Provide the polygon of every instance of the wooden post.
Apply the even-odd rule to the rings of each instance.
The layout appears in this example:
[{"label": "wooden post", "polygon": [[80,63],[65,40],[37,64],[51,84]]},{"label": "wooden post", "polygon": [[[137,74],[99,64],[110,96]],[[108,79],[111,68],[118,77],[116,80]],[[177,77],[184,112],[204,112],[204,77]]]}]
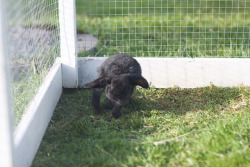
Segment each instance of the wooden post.
[{"label": "wooden post", "polygon": [[76,88],[78,85],[78,73],[77,60],[76,29],[76,19],[75,4],[75,0],[59,0],[59,12],[60,32],[60,41],[61,51],[62,71],[63,83],[63,87],[68,88]]},{"label": "wooden post", "polygon": [[6,26],[7,28],[6,22],[5,7],[5,2],[4,0],[0,0],[0,54],[0,127],[1,131],[0,144],[0,166],[5,167],[10,167],[14,166],[13,155],[13,135],[12,118],[10,98],[10,91],[9,72],[8,66],[7,41],[7,36],[6,38],[7,31]]}]

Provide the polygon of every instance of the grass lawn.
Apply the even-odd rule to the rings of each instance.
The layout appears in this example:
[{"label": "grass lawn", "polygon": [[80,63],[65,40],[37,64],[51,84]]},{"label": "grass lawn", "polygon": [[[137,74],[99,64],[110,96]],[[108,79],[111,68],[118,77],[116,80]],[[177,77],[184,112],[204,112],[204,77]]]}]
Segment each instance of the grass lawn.
[{"label": "grass lawn", "polygon": [[136,89],[131,102],[127,107],[122,109],[123,114],[121,118],[117,119],[111,119],[111,111],[104,111],[99,115],[94,115],[91,110],[90,98],[91,96],[91,90],[81,89],[65,89],[55,111],[32,166],[37,167],[42,166],[46,167],[53,166],[67,167],[86,166],[150,166],[154,167],[159,166],[209,166],[213,167],[230,166],[250,166],[250,151],[249,147],[250,139],[250,88],[245,87],[221,88],[213,86],[203,88],[187,89],[176,88],[160,89]]},{"label": "grass lawn", "polygon": [[[79,54],[79,56],[109,56],[121,53],[139,57],[246,57],[250,57],[250,1],[223,1],[219,0],[203,1],[192,0],[186,1],[168,0],[156,0],[152,1],[148,0],[119,1],[103,0],[97,0],[93,1],[87,0],[76,0],[76,19],[78,32],[92,34],[99,39],[98,45],[92,51]],[[22,16],[17,15],[9,20],[11,25],[21,25],[27,27],[39,26],[55,29],[59,28],[58,17],[58,0],[49,0],[43,1],[33,0],[31,4],[25,1],[21,3],[24,9]],[[14,98],[13,102],[16,116],[16,125],[20,121],[22,114],[32,98],[41,82],[42,76],[27,73],[27,77],[17,83],[13,83],[13,94]],[[51,58],[51,52],[55,53],[57,51],[44,49],[44,51],[37,51],[38,55],[45,53],[42,57],[43,63],[39,60],[41,71],[47,61],[46,57]],[[20,5],[10,1],[8,4],[11,11],[15,9],[20,9]],[[54,37],[56,42],[59,37],[56,34]],[[36,40],[39,47],[41,40]],[[33,79],[36,83],[31,82]],[[30,14],[31,11],[35,13]]]},{"label": "grass lawn", "polygon": [[[166,166],[209,166],[213,167],[230,166],[250,166],[250,152],[249,148],[250,132],[250,88],[246,87],[222,88],[211,86],[205,88],[187,89],[176,88],[160,89],[136,89],[130,104],[122,110],[123,114],[120,119],[111,119],[111,111],[105,111],[101,114],[93,115],[90,102],[91,96],[91,90],[79,89],[65,89],[52,118],[33,163],[32,166],[50,167],[115,166],[145,166],[149,167]],[[76,19],[78,32],[92,34],[99,39],[98,45],[91,51],[80,54],[79,56],[109,56],[120,53],[141,57],[250,57],[249,41],[250,37],[250,1],[199,1],[195,0],[183,1],[144,0],[124,1],[99,0],[93,1],[76,0]],[[57,19],[46,16],[36,22],[34,19],[27,19],[27,25],[40,24],[44,22],[49,25],[58,26]],[[57,0],[48,1],[49,7],[45,8],[44,13],[54,8],[57,15]],[[16,102],[26,105],[21,99],[30,97],[20,95]],[[21,84],[20,93],[24,89]],[[24,108],[21,104],[20,111]]]}]

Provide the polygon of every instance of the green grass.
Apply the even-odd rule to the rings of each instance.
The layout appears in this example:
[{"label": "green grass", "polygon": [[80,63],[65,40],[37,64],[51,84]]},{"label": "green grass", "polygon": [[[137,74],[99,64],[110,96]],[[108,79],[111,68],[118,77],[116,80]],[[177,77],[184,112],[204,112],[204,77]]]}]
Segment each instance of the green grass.
[{"label": "green grass", "polygon": [[[52,118],[33,163],[32,167],[43,166],[94,166],[178,166],[209,166],[213,167],[228,166],[250,166],[250,152],[249,148],[250,132],[250,89],[246,87],[222,88],[212,86],[207,87],[192,89],[171,88],[167,89],[136,89],[131,102],[127,107],[122,109],[123,116],[118,119],[111,119],[111,111],[105,111],[101,114],[95,115],[92,113],[90,104],[91,90],[79,89],[65,89]],[[158,141],[166,141],[161,145],[154,145]]]},{"label": "green grass", "polygon": [[[13,69],[11,86],[12,96],[12,107],[15,121],[14,123],[16,127],[19,123],[23,114],[36,94],[39,87],[48,73],[54,62],[56,57],[59,55],[59,33],[58,24],[59,20],[57,11],[58,7],[58,0],[49,0],[43,1],[35,0],[29,1],[23,0],[18,2],[10,1],[6,2],[7,13],[8,17],[8,31],[10,38],[10,43],[20,38],[19,42],[14,42],[18,46],[12,45],[10,46],[9,65],[11,69]],[[21,27],[26,28],[26,33],[22,30],[20,30]],[[48,31],[50,31],[50,38],[48,39]],[[20,46],[26,49],[20,51]],[[40,29],[39,33],[34,30]],[[26,35],[30,33],[30,37]],[[21,39],[25,37],[25,41]]]},{"label": "green grass", "polygon": [[[161,16],[146,16],[142,15],[132,16],[127,16],[123,17],[119,16],[114,18],[108,17],[101,18],[97,17],[77,16],[78,30],[85,33],[94,34],[99,40],[98,46],[91,52],[81,54],[80,56],[101,56],[105,55],[110,56],[119,53],[126,53],[141,57],[237,57],[248,57],[249,55],[248,37],[250,36],[249,30],[243,27],[237,28],[238,24],[250,26],[250,22],[246,23],[233,22],[233,20],[237,20],[242,19],[243,15],[226,16],[226,19],[221,17],[215,19],[219,20],[214,21],[215,17],[211,13],[201,18],[196,16],[194,17],[189,15],[183,16],[179,15]],[[167,20],[159,21],[163,18],[167,18]],[[181,19],[186,21],[177,21]],[[232,22],[226,21],[232,19]],[[213,25],[211,27],[207,25]]]},{"label": "green grass", "polygon": [[[221,88],[211,86],[206,88],[186,89],[175,88],[163,89],[137,89],[130,104],[122,110],[123,114],[120,119],[111,119],[111,111],[105,111],[101,114],[93,115],[90,102],[91,90],[65,90],[58,104],[32,166],[74,166],[181,166],[250,166],[250,152],[249,148],[250,132],[250,89],[245,87]],[[79,32],[92,34],[98,38],[99,43],[91,52],[87,52],[78,56],[109,56],[119,53],[127,53],[133,56],[170,57],[249,57],[250,19],[250,2],[244,1],[195,1],[189,0],[187,4],[183,2],[138,0],[132,1],[77,1],[77,28]],[[14,84],[14,103],[17,113],[17,124],[21,117],[22,113],[35,93],[42,80],[42,76],[33,75]],[[28,16],[21,25],[26,26],[42,25],[58,29],[58,19],[50,16],[58,16],[58,3],[53,0],[44,4],[51,4],[38,14]],[[19,21],[19,17],[9,23],[15,26]],[[35,9],[33,4],[25,10]],[[156,145],[157,141],[163,141],[163,145]],[[33,84],[29,85],[33,79]]]},{"label": "green grass", "polygon": [[80,54],[79,56],[109,56],[120,53],[125,53],[140,57],[249,57],[249,43],[250,31],[248,27],[250,26],[250,10],[248,10],[250,3],[246,2],[206,1],[189,1],[185,3],[177,1],[158,1],[138,0],[136,1],[117,1],[119,2],[111,1],[77,1],[76,5],[77,9],[77,28],[80,33],[85,33],[92,34],[97,37],[99,41],[98,45],[90,52]]},{"label": "green grass", "polygon": [[17,82],[13,82],[12,85],[13,104],[13,107],[15,111],[15,125],[17,126],[19,123],[25,110],[28,106],[31,101],[34,97],[35,93],[37,92],[38,88],[42,82],[42,76],[38,76],[37,74],[31,74],[30,76]]},{"label": "green grass", "polygon": [[40,53],[42,55],[38,55],[31,60],[27,61],[22,60],[23,57],[22,57],[18,59],[14,59],[11,63],[13,68],[18,68],[18,66],[23,65],[27,65],[28,68],[24,69],[20,68],[20,71],[15,71],[15,74],[12,75],[16,75],[13,79],[11,84],[12,88],[12,95],[13,99],[12,100],[13,108],[15,116],[15,125],[17,126],[21,120],[22,116],[30,103],[36,94],[38,90],[45,78],[53,64],[56,58],[54,54],[58,52],[58,47],[54,47],[56,48],[49,49]]}]

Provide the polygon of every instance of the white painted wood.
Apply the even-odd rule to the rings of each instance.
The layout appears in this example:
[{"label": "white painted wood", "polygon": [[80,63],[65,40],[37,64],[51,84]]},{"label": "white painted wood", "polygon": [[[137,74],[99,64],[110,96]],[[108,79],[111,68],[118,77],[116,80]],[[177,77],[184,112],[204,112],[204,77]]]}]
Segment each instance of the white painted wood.
[{"label": "white painted wood", "polygon": [[10,88],[9,75],[8,62],[7,39],[6,35],[7,33],[6,29],[7,23],[6,25],[5,6],[5,2],[4,0],[0,0],[0,54],[0,107],[0,134],[0,166],[3,167],[10,167],[14,166],[13,155],[13,133],[11,104],[9,103],[11,102],[10,97]]},{"label": "white painted wood", "polygon": [[92,58],[88,57],[90,58],[78,58],[78,65],[79,63],[78,70],[78,81],[79,87],[82,87],[84,84],[97,78],[98,74],[97,70],[104,61],[107,58],[105,57]]},{"label": "white painted wood", "polygon": [[[228,87],[242,85],[250,86],[250,59],[244,58],[136,58],[140,64],[142,68],[142,75],[147,79],[151,86],[158,88],[165,88],[177,86],[179,87],[186,88],[204,87],[213,84],[216,86]],[[81,87],[86,83],[96,78],[97,76],[97,69],[106,58],[79,58],[79,87]]]},{"label": "white painted wood", "polygon": [[78,79],[77,60],[77,51],[76,24],[76,19],[75,4],[75,0],[59,0],[59,13],[60,33],[60,41],[61,55],[62,67],[63,83],[63,87],[68,88],[76,88],[78,83]]},{"label": "white painted wood", "polygon": [[61,95],[62,91],[62,84],[61,63],[57,60],[51,69],[49,73],[40,87],[36,95],[24,113],[20,122],[14,133],[14,143],[15,159],[15,163],[20,167],[26,167],[31,165],[34,157],[38,149],[43,136],[45,132],[54,110]]},{"label": "white painted wood", "polygon": [[184,88],[191,88],[208,86],[212,84],[216,86],[228,87],[242,85],[242,84],[250,86],[250,77],[248,77],[250,72],[250,59],[242,59],[212,58],[197,58],[193,59],[187,58],[179,58],[167,59],[161,58],[153,59],[141,58],[143,59],[138,59],[141,65],[143,71],[143,75],[150,81],[153,86],[160,88],[171,87],[176,86]]}]

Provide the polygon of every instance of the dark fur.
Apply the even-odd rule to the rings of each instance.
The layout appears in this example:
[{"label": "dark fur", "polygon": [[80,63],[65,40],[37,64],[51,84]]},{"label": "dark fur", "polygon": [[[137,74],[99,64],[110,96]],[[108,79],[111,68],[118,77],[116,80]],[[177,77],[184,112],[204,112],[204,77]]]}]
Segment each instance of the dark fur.
[{"label": "dark fur", "polygon": [[105,87],[106,98],[106,102],[104,106],[105,109],[112,109],[112,114],[115,118],[119,118],[121,115],[120,109],[124,106],[130,101],[131,97],[136,85],[138,85],[144,88],[148,88],[149,87],[148,83],[145,78],[141,77],[141,68],[139,63],[135,59],[128,55],[124,55],[120,54],[107,58],[101,66],[98,71],[99,75],[97,79],[91,82],[84,85],[85,88],[93,88],[92,100],[92,104],[93,108],[96,113],[100,113],[100,97]]}]

